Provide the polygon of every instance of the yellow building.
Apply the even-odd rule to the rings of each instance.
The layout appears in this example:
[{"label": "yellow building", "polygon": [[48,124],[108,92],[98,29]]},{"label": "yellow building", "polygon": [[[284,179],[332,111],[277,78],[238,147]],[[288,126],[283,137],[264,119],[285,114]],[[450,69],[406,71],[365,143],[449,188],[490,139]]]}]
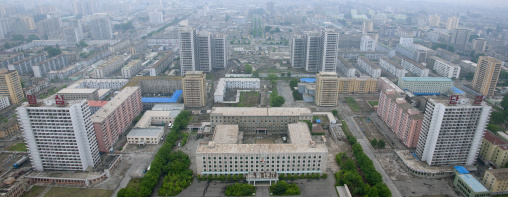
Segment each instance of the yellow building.
[{"label": "yellow building", "polygon": [[498,169],[492,169],[486,170],[486,171],[482,180],[483,184],[493,193],[504,192],[508,191],[508,168],[502,168]]},{"label": "yellow building", "polygon": [[11,119],[4,123],[0,124],[0,138],[4,138],[3,139],[12,137],[19,131],[19,127],[18,122],[16,118],[11,118]]},{"label": "yellow building", "polygon": [[20,78],[17,71],[8,71],[7,69],[3,68],[1,69],[0,70],[0,96],[8,96],[9,98],[9,102],[12,104],[17,104],[21,103],[24,97],[24,95],[20,80]]},{"label": "yellow building", "polygon": [[339,78],[339,93],[347,94],[351,94],[355,93],[362,94],[377,93],[378,89],[377,85],[378,79],[376,78],[365,77],[365,78],[346,77],[344,78]]},{"label": "yellow building", "polygon": [[499,76],[502,62],[492,57],[484,56],[479,57],[474,77],[472,85],[473,89],[479,93],[484,96],[493,96]]},{"label": "yellow building", "polygon": [[184,101],[184,105],[187,107],[200,107],[205,106],[206,102],[206,75],[201,71],[187,71],[184,78],[182,80],[183,91]]},{"label": "yellow building", "polygon": [[508,143],[507,143],[493,133],[489,131],[485,132],[485,133],[479,155],[481,159],[485,161],[486,163],[489,162],[493,165],[499,168],[505,166],[508,161]]},{"label": "yellow building", "polygon": [[35,30],[36,28],[34,18],[29,16],[24,16],[26,17],[21,17],[20,20],[24,23],[26,28],[29,30]]},{"label": "yellow building", "polygon": [[318,106],[336,106],[338,102],[338,87],[339,83],[338,82],[339,78],[337,77],[337,73],[333,72],[321,72],[317,74],[316,79],[315,100],[315,104]]}]

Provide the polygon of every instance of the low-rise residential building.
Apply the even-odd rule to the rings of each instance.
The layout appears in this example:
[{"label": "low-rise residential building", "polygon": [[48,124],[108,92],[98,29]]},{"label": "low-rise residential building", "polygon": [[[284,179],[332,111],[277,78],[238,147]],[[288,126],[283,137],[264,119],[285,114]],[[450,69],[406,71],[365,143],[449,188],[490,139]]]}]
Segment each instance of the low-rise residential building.
[{"label": "low-rise residential building", "polygon": [[20,75],[31,74],[33,73],[32,66],[33,66],[47,59],[48,58],[46,53],[41,53],[36,55],[24,58],[24,59],[16,61],[17,62],[12,62],[8,64],[8,69],[11,70],[17,70]]},{"label": "low-rise residential building", "polygon": [[381,76],[381,67],[378,65],[372,62],[365,57],[363,56],[359,56],[357,61],[360,68],[372,77],[376,78]]},{"label": "low-rise residential building", "polygon": [[47,78],[52,79],[64,79],[73,74],[78,72],[82,69],[82,65],[80,64],[75,64],[61,69],[59,70],[53,70],[46,73],[47,74]]},{"label": "low-rise residential building", "polygon": [[12,118],[7,121],[7,122],[0,124],[0,138],[3,139],[8,139],[14,136],[18,133],[20,129],[19,130],[18,120],[14,118]]},{"label": "low-rise residential building", "polygon": [[127,78],[127,79],[131,78],[131,77],[136,75],[138,72],[142,70],[142,64],[141,60],[133,60],[131,61],[121,69],[122,75],[123,78]]},{"label": "low-rise residential building", "polygon": [[32,95],[48,87],[49,87],[49,79],[41,78],[32,78],[32,84],[24,88],[25,95]]},{"label": "low-rise residential building", "polygon": [[459,55],[449,51],[441,48],[437,48],[436,52],[436,56],[437,56],[451,62],[459,61],[460,57]]},{"label": "low-rise residential building", "polygon": [[444,94],[448,92],[453,86],[453,80],[445,77],[403,77],[398,80],[398,85],[401,89],[409,91],[416,95],[435,95]]},{"label": "low-rise residential building", "polygon": [[176,53],[172,50],[170,51],[168,51],[167,54],[160,59],[158,61],[144,69],[149,71],[150,76],[157,76],[161,73],[168,69],[171,64],[176,58]]},{"label": "low-rise residential building", "polygon": [[10,106],[9,97],[7,96],[0,96],[0,110],[4,109]]},{"label": "low-rise residential building", "polygon": [[461,68],[463,70],[467,72],[475,72],[477,67],[477,64],[468,60],[461,60],[459,64],[459,65]]},{"label": "low-rise residential building", "polygon": [[462,196],[469,197],[489,197],[492,193],[479,181],[471,174],[467,173],[469,174],[460,174],[456,175],[456,176],[453,183],[454,187],[457,189]]},{"label": "low-rise residential building", "polygon": [[394,89],[383,89],[380,94],[378,107],[377,109],[377,113],[381,118],[403,143],[406,147],[411,148],[415,148],[418,142],[418,140],[422,126],[423,116],[418,109],[414,108],[411,104],[407,103],[403,95],[397,94]]},{"label": "low-rise residential building", "polygon": [[338,56],[337,59],[337,70],[340,70],[345,76],[346,77],[355,77],[356,73],[356,68],[349,63],[346,59],[341,56]]},{"label": "low-rise residential building", "polygon": [[483,160],[485,163],[489,164],[498,168],[504,167],[508,162],[508,143],[507,143],[490,131],[486,131],[482,141],[481,150],[480,148],[479,158]]},{"label": "low-rise residential building", "polygon": [[32,69],[35,77],[44,77],[51,71],[59,70],[66,67],[68,64],[68,59],[67,54],[61,54],[54,57],[47,59],[36,64],[32,66]]},{"label": "low-rise residential building", "polygon": [[161,140],[162,137],[164,133],[164,128],[162,127],[152,127],[150,128],[135,128],[131,129],[129,133],[127,135],[127,143],[132,144],[158,144]]},{"label": "low-rise residential building", "polygon": [[125,63],[130,57],[131,56],[117,56],[115,57],[114,57],[103,64],[94,69],[94,77],[97,78],[106,78],[110,76],[116,72],[120,70]]},{"label": "low-rise residential building", "polygon": [[460,70],[460,67],[443,59],[436,56],[431,56],[427,59],[427,63],[426,66],[431,69],[438,74],[444,77],[459,79]]},{"label": "low-rise residential building", "polygon": [[402,59],[401,66],[405,68],[407,70],[411,72],[415,75],[419,77],[428,77],[429,73],[429,69],[424,66],[423,65],[408,58],[403,57]]},{"label": "low-rise residential building", "polygon": [[487,169],[484,174],[482,181],[489,190],[491,190],[492,194],[501,194],[508,193],[508,168],[501,168],[497,169]]},{"label": "low-rise residential building", "polygon": [[260,85],[261,83],[259,78],[220,78],[218,83],[215,89],[214,96],[214,102],[216,103],[220,103],[224,102],[224,96],[226,93],[227,89],[248,89],[253,90],[260,89]]},{"label": "low-rise residential building", "polygon": [[400,66],[400,64],[392,60],[385,56],[384,56],[379,59],[379,66],[383,68],[387,71],[392,74],[396,77],[398,78],[402,77],[406,77],[405,76],[408,72],[407,70]]}]

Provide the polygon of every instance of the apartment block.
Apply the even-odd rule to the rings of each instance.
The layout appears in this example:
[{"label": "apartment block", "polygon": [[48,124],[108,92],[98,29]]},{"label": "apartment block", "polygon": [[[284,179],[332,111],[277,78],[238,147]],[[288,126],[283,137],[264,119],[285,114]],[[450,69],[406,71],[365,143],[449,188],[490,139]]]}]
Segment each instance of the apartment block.
[{"label": "apartment block", "polygon": [[323,29],[320,33],[314,32],[308,33],[304,35],[293,35],[292,39],[291,52],[291,60],[294,68],[304,68],[308,72],[336,72],[337,57],[339,38],[339,34],[331,29]]},{"label": "apartment block", "polygon": [[129,82],[129,80],[125,79],[84,79],[78,81],[71,85],[67,87],[70,88],[81,88],[100,89],[104,89],[119,90]]},{"label": "apartment block", "polygon": [[423,65],[412,60],[408,58],[403,57],[402,59],[401,66],[405,68],[407,70],[411,72],[417,76],[422,77],[428,77],[429,73],[429,69],[424,66]]},{"label": "apartment block", "polygon": [[137,59],[138,60],[133,60],[131,61],[121,69],[122,75],[123,78],[127,78],[128,79],[134,76],[143,69],[142,63],[141,60]]},{"label": "apartment block", "polygon": [[493,194],[502,194],[508,192],[508,168],[500,168],[498,169],[487,169],[484,174],[482,181],[486,188],[488,188],[492,193]]},{"label": "apartment block", "polygon": [[12,104],[20,104],[22,101],[24,97],[24,93],[21,84],[20,78],[17,71],[9,71],[5,68],[1,68],[0,71],[0,96],[8,96],[9,98],[9,102]]},{"label": "apartment block", "polygon": [[505,166],[508,162],[508,143],[507,143],[490,131],[487,130],[485,133],[484,138],[483,138],[479,157],[487,164],[493,165],[497,168],[501,168]]},{"label": "apartment block", "polygon": [[0,96],[0,110],[4,109],[10,106],[9,97],[7,96]]},{"label": "apartment block", "polygon": [[487,40],[484,38],[475,38],[474,40],[473,38],[472,45],[472,49],[478,52],[485,52],[487,45]]},{"label": "apartment block", "polygon": [[293,68],[304,68],[305,66],[305,59],[306,47],[305,49],[306,44],[306,40],[305,36],[297,34],[292,36],[291,45],[291,58],[290,60]]},{"label": "apartment block", "polygon": [[493,96],[498,80],[501,68],[502,62],[492,57],[485,56],[481,56],[478,60],[477,67],[474,77],[472,85],[473,89],[479,93],[484,96]]},{"label": "apartment block", "polygon": [[237,125],[241,131],[255,133],[286,133],[288,128],[288,124],[295,123],[302,120],[312,120],[312,111],[308,108],[283,108],[285,107],[267,108],[241,107],[213,107],[210,116],[210,121],[212,126],[221,125],[229,125],[233,124]]},{"label": "apartment block", "polygon": [[214,96],[214,102],[216,103],[220,103],[224,102],[224,98],[227,89],[238,89],[242,90],[246,89],[255,90],[260,89],[261,85],[260,86],[261,83],[259,78],[220,78],[218,83],[215,89]]},{"label": "apartment block", "polygon": [[320,72],[336,72],[337,53],[338,51],[339,33],[331,29],[323,29],[321,32],[321,37],[320,60],[320,66],[318,70]]},{"label": "apartment block", "polygon": [[336,106],[338,102],[338,94],[339,78],[337,77],[337,73],[333,72],[321,72],[316,75],[315,103],[318,106]]},{"label": "apartment block", "polygon": [[171,64],[176,58],[176,54],[175,52],[171,50],[172,51],[167,52],[167,54],[160,59],[158,61],[144,69],[142,70],[148,70],[151,77],[152,76],[157,76],[167,69],[168,69]]},{"label": "apartment block", "polygon": [[381,76],[381,67],[378,65],[372,62],[365,57],[363,56],[359,56],[357,61],[360,68],[372,77],[376,78]]},{"label": "apartment block", "polygon": [[[13,63],[16,62],[20,61],[24,59],[24,54],[20,52],[0,52],[0,68],[8,68],[8,65]],[[1,23],[0,25],[0,30],[1,28]]]},{"label": "apartment block", "polygon": [[41,103],[31,99],[31,104],[26,103],[17,109],[19,122],[27,147],[31,164],[34,169],[38,171],[45,171],[49,170],[62,171],[86,171],[92,168],[97,167],[100,160],[99,151],[96,136],[93,129],[90,112],[87,102],[83,100],[66,101],[57,97],[48,98]]},{"label": "apartment block", "polygon": [[460,58],[460,56],[456,54],[445,49],[439,48],[437,48],[436,51],[436,56],[437,56],[451,62],[455,62],[459,60]]},{"label": "apartment block", "polygon": [[377,110],[378,115],[398,137],[406,147],[410,148],[414,148],[417,146],[418,140],[422,126],[423,118],[423,114],[419,114],[421,112],[406,101],[404,95],[397,94],[397,92],[393,89],[385,89],[380,92],[379,102]]},{"label": "apartment block", "polygon": [[56,93],[57,95],[62,96],[66,100],[85,100],[83,99],[90,100],[100,100],[99,97],[99,90],[97,89],[88,89],[82,88],[78,89],[68,88],[64,88]]},{"label": "apartment block", "polygon": [[461,99],[456,96],[451,96],[450,99],[437,99],[429,98],[427,102],[422,128],[416,150],[416,154],[420,160],[425,162],[430,166],[453,165],[461,165],[470,166],[475,164],[479,153],[482,139],[488,122],[490,117],[491,107],[480,101],[469,102],[467,99]]},{"label": "apartment block", "polygon": [[106,17],[97,17],[88,22],[91,30],[91,36],[93,40],[109,40],[113,39],[113,34],[112,25],[110,19]]},{"label": "apartment block", "polygon": [[47,59],[48,58],[46,53],[42,53],[29,57],[27,57],[21,60],[14,62],[8,64],[8,69],[11,70],[16,70],[20,75],[31,74],[33,73],[32,66],[33,66]]},{"label": "apartment block", "polygon": [[206,105],[207,88],[206,83],[206,74],[203,73],[203,71],[187,71],[185,76],[182,80],[183,93],[184,97],[184,105],[187,107],[201,107]]},{"label": "apartment block", "polygon": [[313,32],[305,35],[306,37],[305,43],[306,43],[305,47],[306,51],[305,56],[305,70],[308,72],[319,72],[319,69],[321,61],[320,60],[321,44],[320,39],[321,41],[321,36],[319,33]]},{"label": "apartment block", "polygon": [[96,112],[91,118],[97,139],[100,152],[108,152],[113,149],[113,146],[116,142],[121,134],[123,134],[130,125],[136,116],[140,114],[142,110],[141,95],[141,89],[138,87],[125,87],[124,89]]},{"label": "apartment block", "polygon": [[387,57],[384,56],[379,59],[379,66],[383,68],[387,71],[392,74],[396,77],[398,78],[405,77],[405,76],[408,72],[407,70],[400,66],[400,64],[392,60]]},{"label": "apartment block", "polygon": [[227,36],[224,34],[213,34],[212,36],[211,43],[212,41],[211,47],[211,51],[212,57],[211,62],[212,60],[212,67],[215,69],[223,69],[227,68],[228,55],[227,46]]},{"label": "apartment block", "polygon": [[458,28],[459,20],[461,18],[457,17],[448,17],[447,22],[446,29],[451,31],[452,30]]},{"label": "apartment block", "polygon": [[180,44],[180,55],[181,75],[184,76],[187,71],[196,71],[211,72],[213,68],[227,68],[227,48],[226,35],[220,34],[214,34],[204,31],[198,33],[196,29],[184,28],[179,32]]},{"label": "apartment block", "polygon": [[95,78],[106,78],[117,72],[122,68],[125,63],[130,57],[131,56],[117,56],[115,57],[114,57],[103,64],[94,69]]},{"label": "apartment block", "polygon": [[416,95],[435,95],[444,94],[450,90],[453,86],[453,80],[445,77],[403,77],[398,80],[398,85],[401,89],[409,91]]},{"label": "apartment block", "polygon": [[461,60],[459,64],[459,65],[461,68],[461,70],[463,70],[467,72],[475,72],[477,68],[477,64],[468,60]]},{"label": "apartment block", "polygon": [[273,174],[273,176],[265,176],[265,180],[276,180],[279,174],[302,174],[315,173],[320,174],[326,171],[328,155],[328,151],[324,143],[312,141],[309,129],[306,124],[302,122],[294,123],[288,125],[286,130],[288,134],[288,143],[280,144],[243,144],[239,138],[240,134],[238,125],[217,125],[214,133],[213,140],[207,143],[203,143],[199,145],[196,152],[197,174],[203,175],[214,174],[220,175],[239,174],[246,176],[248,180],[257,180],[254,175],[267,174]]},{"label": "apartment block", "polygon": [[460,73],[461,67],[436,56],[431,56],[427,59],[427,62],[426,66],[431,69],[438,74],[444,77],[456,79],[458,79]]},{"label": "apartment block", "polygon": [[32,66],[32,69],[35,77],[45,77],[50,71],[54,71],[59,70],[66,67],[69,63],[68,59],[67,54],[61,54],[54,57],[47,59]]},{"label": "apartment block", "polygon": [[11,118],[6,122],[1,124],[0,127],[0,139],[10,139],[13,137],[20,131],[18,121],[17,119]]},{"label": "apartment block", "polygon": [[363,77],[359,78],[355,77],[340,77],[339,80],[339,88],[338,90],[339,94],[365,94],[378,93],[378,85],[377,87],[378,80],[377,78]]}]

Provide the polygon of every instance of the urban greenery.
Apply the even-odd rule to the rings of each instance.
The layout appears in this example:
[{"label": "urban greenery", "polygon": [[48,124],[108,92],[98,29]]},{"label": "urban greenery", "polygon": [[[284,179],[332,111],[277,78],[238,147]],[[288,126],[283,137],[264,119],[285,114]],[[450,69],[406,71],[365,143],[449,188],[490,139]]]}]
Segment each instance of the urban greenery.
[{"label": "urban greenery", "polygon": [[27,150],[26,144],[24,143],[18,143],[14,145],[9,147],[8,150],[9,151],[17,151],[26,152]]},{"label": "urban greenery", "polygon": [[285,98],[279,95],[278,94],[276,87],[275,87],[273,88],[272,89],[272,93],[270,95],[270,106],[273,107],[281,107],[285,102]]},{"label": "urban greenery", "polygon": [[244,71],[246,74],[251,74],[253,70],[253,69],[252,65],[248,64],[246,66],[245,64]]},{"label": "urban greenery", "polygon": [[272,195],[299,195],[300,193],[300,188],[295,184],[297,183],[292,183],[290,184],[284,181],[278,181],[277,183],[270,186],[270,192],[274,194]]},{"label": "urban greenery", "polygon": [[134,29],[134,26],[132,25],[132,21],[129,21],[125,23],[116,24],[114,25],[114,29],[119,30],[126,31],[130,29]]},{"label": "urban greenery", "polygon": [[508,129],[508,94],[503,97],[503,98],[500,104],[502,108],[492,112],[491,115],[490,123],[487,127],[488,130],[495,132],[505,129]]},{"label": "urban greenery", "polygon": [[[182,152],[172,152],[172,149],[178,139],[182,137],[181,130],[186,128],[190,120],[191,114],[189,111],[182,111],[176,118],[173,126],[164,143],[155,156],[151,164],[151,168],[144,176],[137,187],[128,185],[126,188],[123,188],[118,192],[117,197],[123,197],[138,196],[145,197],[150,196],[159,179],[164,174],[168,174],[165,178],[161,189],[166,188],[163,192],[159,191],[159,194],[166,193],[169,195],[175,195],[177,194],[187,187],[192,179],[192,171],[188,169],[190,161],[187,155]],[[177,177],[178,182],[172,181],[175,177]]]},{"label": "urban greenery", "polygon": [[58,48],[53,47],[51,46],[47,46],[49,47],[45,47],[44,49],[48,54],[49,57],[53,57],[61,54],[63,52]]},{"label": "urban greenery", "polygon": [[289,174],[285,175],[286,174],[280,174],[279,176],[279,180],[288,180],[305,179],[318,179],[322,178],[326,179],[328,174],[324,173],[320,176],[319,174],[315,173],[308,173],[306,174],[301,174],[300,176],[296,175]]},{"label": "urban greenery", "polygon": [[338,116],[338,111],[335,109],[330,112],[335,116]]},{"label": "urban greenery", "polygon": [[197,179],[201,181],[202,180],[222,180],[220,181],[229,180],[240,180],[244,179],[244,178],[242,174],[236,175],[237,174],[233,175],[229,174],[228,176],[224,175],[216,176],[218,175],[214,175],[208,174],[210,175],[199,175],[198,173],[197,178]]},{"label": "urban greenery", "polygon": [[379,149],[383,149],[384,148],[386,144],[384,140],[382,140],[382,139],[378,141],[377,139],[374,139],[370,141],[372,146],[375,148]]},{"label": "urban greenery", "polygon": [[361,110],[358,104],[354,99],[355,98],[349,97],[345,97],[345,99],[347,103],[350,107],[353,112],[361,112]]},{"label": "urban greenery", "polygon": [[225,196],[252,196],[253,193],[255,193],[255,188],[254,186],[247,183],[242,184],[238,183],[234,183],[236,184],[226,186]]}]

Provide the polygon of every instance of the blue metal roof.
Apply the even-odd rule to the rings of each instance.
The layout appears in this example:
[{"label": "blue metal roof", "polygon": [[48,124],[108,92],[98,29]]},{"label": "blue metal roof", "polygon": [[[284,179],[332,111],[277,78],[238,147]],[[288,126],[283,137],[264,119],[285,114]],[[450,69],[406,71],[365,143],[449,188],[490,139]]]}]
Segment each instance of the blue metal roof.
[{"label": "blue metal roof", "polygon": [[472,189],[474,193],[483,192],[488,192],[489,190],[480,182],[470,174],[462,174],[458,175],[460,179]]},{"label": "blue metal roof", "polygon": [[181,95],[182,95],[183,91],[184,90],[176,90],[172,96],[170,97],[142,97],[142,103],[173,103],[177,102]]},{"label": "blue metal roof", "polygon": [[452,87],[451,90],[453,93],[460,94],[465,94],[465,92],[455,87]]},{"label": "blue metal roof", "polygon": [[317,124],[318,123],[321,123],[321,120],[320,119],[316,119]]},{"label": "blue metal roof", "polygon": [[301,82],[314,83],[316,80],[316,78],[301,78],[300,80]]},{"label": "blue metal roof", "polygon": [[436,82],[452,82],[453,80],[449,78],[445,77],[401,77],[401,80],[408,81],[419,81]]},{"label": "blue metal roof", "polygon": [[421,96],[424,95],[422,96],[429,95],[440,95],[440,93],[412,93],[415,95]]},{"label": "blue metal roof", "polygon": [[458,172],[462,174],[469,174],[469,172],[465,167],[461,166],[454,166],[454,169]]}]

